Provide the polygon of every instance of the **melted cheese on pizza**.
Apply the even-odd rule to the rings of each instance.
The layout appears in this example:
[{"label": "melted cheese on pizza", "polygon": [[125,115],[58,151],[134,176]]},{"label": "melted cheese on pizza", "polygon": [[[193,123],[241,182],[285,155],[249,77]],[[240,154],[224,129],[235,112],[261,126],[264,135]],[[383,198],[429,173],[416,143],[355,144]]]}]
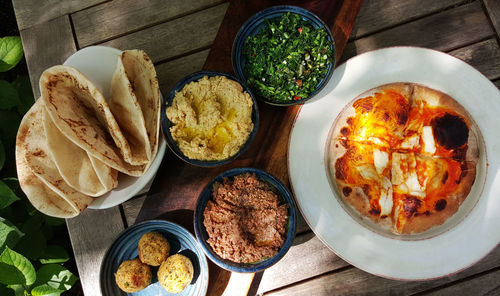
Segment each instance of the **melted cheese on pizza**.
[{"label": "melted cheese on pizza", "polygon": [[402,95],[394,91],[378,92],[371,96],[361,98],[354,102],[353,107],[355,109],[356,115],[351,122],[347,136],[351,140],[360,142],[371,143],[384,146],[392,146],[403,139],[403,132],[409,116],[410,105],[407,99]]},{"label": "melted cheese on pizza", "polygon": [[462,116],[447,107],[443,107],[435,102],[430,104],[418,98],[411,102],[404,96],[392,90],[386,90],[356,100],[352,105],[355,111],[355,116],[349,117],[339,136],[346,152],[335,161],[335,177],[343,182],[345,199],[349,199],[349,194],[356,188],[363,192],[369,206],[369,214],[384,219],[392,219],[395,232],[401,233],[409,219],[415,216],[432,214],[445,208],[447,198],[454,194],[459,186],[463,173],[467,144],[469,124]]}]

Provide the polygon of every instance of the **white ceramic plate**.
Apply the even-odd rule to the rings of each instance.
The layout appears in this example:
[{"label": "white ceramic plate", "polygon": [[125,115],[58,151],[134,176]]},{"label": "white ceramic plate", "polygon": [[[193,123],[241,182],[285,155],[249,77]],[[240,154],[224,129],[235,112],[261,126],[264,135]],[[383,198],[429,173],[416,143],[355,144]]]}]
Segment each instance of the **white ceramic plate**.
[{"label": "white ceramic plate", "polygon": [[[92,81],[108,100],[110,93],[110,88],[112,76],[115,70],[118,58],[123,51],[117,49],[103,46],[92,46],[81,49],[68,58],[63,64],[75,68],[81,72],[91,81]],[[88,207],[92,209],[103,209],[115,206],[133,197],[145,187],[154,177],[160,165],[166,149],[166,143],[162,132],[160,131],[159,145],[157,154],[151,165],[142,177],[133,177],[120,173],[118,179],[118,186],[114,189],[106,194],[95,199]]]},{"label": "white ceramic plate", "polygon": [[[337,68],[328,84],[318,97],[303,106],[298,114],[291,133],[289,147],[289,174],[296,200],[303,215],[311,228],[320,239],[339,256],[360,269],[384,277],[408,280],[420,280],[441,277],[465,269],[480,260],[500,242],[500,200],[497,195],[500,190],[500,139],[496,130],[500,125],[500,91],[483,75],[465,62],[438,51],[412,47],[396,47],[372,51],[355,57]],[[342,108],[361,93],[380,85],[394,82],[412,82],[422,84],[449,94],[466,108],[481,130],[484,142],[480,145],[481,155],[477,170],[476,180],[466,201],[471,200],[468,204],[464,204],[453,218],[458,220],[454,227],[437,235],[417,240],[402,240],[380,235],[357,222],[342,208],[329,184],[325,162],[326,141],[331,127]]]}]

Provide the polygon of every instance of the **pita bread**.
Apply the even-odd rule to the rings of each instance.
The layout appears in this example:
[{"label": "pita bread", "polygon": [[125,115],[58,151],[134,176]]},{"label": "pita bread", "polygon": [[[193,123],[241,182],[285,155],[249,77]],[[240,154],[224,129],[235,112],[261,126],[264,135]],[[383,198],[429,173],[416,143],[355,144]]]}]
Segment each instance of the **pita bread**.
[{"label": "pita bread", "polygon": [[62,133],[74,143],[107,165],[123,173],[134,176],[141,176],[146,166],[134,166],[124,161],[121,154],[130,148],[107,104],[101,93],[84,75],[74,68],[66,66],[53,66],[42,73],[40,80],[40,89],[45,107],[52,121]]},{"label": "pita bread", "polygon": [[74,217],[84,210],[93,199],[71,188],[61,177],[54,163],[48,155],[48,148],[42,124],[42,119],[43,104],[42,100],[37,100],[33,106],[24,116],[17,134],[16,145],[16,162],[19,181],[22,189],[34,207],[41,212],[51,216],[63,218],[69,218]]},{"label": "pita bread", "polygon": [[97,176],[107,192],[117,187],[118,183],[118,171],[108,166],[99,160],[92,156],[87,152],[89,158],[91,162]]},{"label": "pita bread", "polygon": [[[100,196],[110,190],[109,186],[104,186],[96,172],[94,166],[89,157],[87,152],[79,147],[63,135],[57,128],[52,121],[45,108],[42,108],[43,120],[43,125],[47,141],[48,151],[47,151],[65,182],[74,189],[84,194],[94,197]],[[117,184],[117,175],[112,173],[112,168],[105,166],[109,169],[107,176],[100,176],[116,180],[104,180],[105,184],[113,183]]]},{"label": "pita bread", "polygon": [[119,60],[119,64],[123,64],[123,68],[128,81],[127,90],[133,90],[128,96],[135,97],[141,109],[150,146],[149,165],[157,154],[160,126],[160,116],[161,102],[159,86],[155,68],[151,60],[145,52],[141,50],[128,50],[123,52]]},{"label": "pita bread", "polygon": [[[111,97],[109,102],[109,106],[129,144],[130,149],[123,152],[124,160],[134,165],[140,165],[147,164],[151,159],[151,148],[149,139],[147,133],[144,117],[134,91],[135,87],[133,83],[129,81],[121,58],[118,58],[117,67],[113,75],[111,86]],[[126,53],[124,52],[121,57]]]}]

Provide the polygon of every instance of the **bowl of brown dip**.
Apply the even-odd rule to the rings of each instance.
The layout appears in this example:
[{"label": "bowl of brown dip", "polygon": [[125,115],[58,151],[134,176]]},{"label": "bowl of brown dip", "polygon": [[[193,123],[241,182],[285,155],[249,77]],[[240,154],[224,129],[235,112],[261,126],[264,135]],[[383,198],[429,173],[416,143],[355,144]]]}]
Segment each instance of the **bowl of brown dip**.
[{"label": "bowl of brown dip", "polygon": [[162,107],[162,129],[165,135],[166,141],[171,150],[181,159],[193,165],[209,167],[225,164],[235,159],[248,148],[254,137],[258,126],[258,110],[256,102],[250,90],[236,78],[226,73],[207,71],[201,71],[188,75],[175,85],[165,100]]},{"label": "bowl of brown dip", "polygon": [[222,173],[207,184],[201,193],[196,205],[194,217],[194,224],[196,237],[205,253],[214,263],[227,270],[238,272],[256,272],[266,269],[280,260],[290,248],[295,235],[296,212],[293,197],[284,185],[275,177],[261,170],[253,168],[235,168]]}]

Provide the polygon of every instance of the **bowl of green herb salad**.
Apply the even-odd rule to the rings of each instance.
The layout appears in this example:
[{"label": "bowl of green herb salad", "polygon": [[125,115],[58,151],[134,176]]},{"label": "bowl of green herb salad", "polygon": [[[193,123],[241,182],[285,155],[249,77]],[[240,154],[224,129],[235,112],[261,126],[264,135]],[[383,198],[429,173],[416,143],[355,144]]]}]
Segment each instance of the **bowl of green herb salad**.
[{"label": "bowl of green herb salad", "polygon": [[333,72],[336,57],[334,40],[328,26],[314,14],[307,10],[294,6],[275,6],[259,12],[253,16],[241,27],[233,44],[232,53],[232,64],[236,75],[247,84],[257,98],[269,104],[283,106],[301,104],[310,99],[319,92],[327,83]]}]

